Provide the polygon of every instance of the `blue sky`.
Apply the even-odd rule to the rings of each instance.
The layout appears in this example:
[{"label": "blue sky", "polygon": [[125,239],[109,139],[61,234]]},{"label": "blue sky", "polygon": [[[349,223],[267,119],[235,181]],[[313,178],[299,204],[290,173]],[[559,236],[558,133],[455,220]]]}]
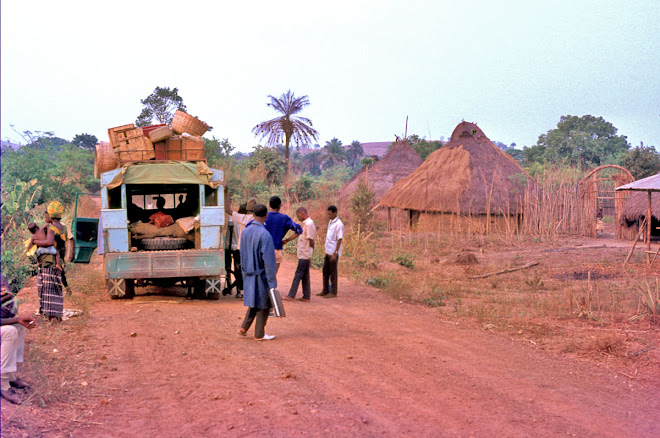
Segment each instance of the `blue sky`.
[{"label": "blue sky", "polygon": [[447,137],[461,120],[476,122],[492,140],[530,146],[565,114],[602,116],[635,146],[642,142],[660,147],[660,1],[462,1],[337,1],[333,2],[273,1],[228,2],[174,1],[59,2],[10,0],[1,2],[1,139],[19,139],[12,130],[52,131],[65,139],[86,131],[106,141],[107,128],[133,122],[141,110],[140,102],[157,86],[178,87],[190,113],[214,126],[213,135],[228,139],[242,151],[248,151],[260,141],[250,131],[259,122],[276,116],[266,105],[268,94],[278,95],[290,89],[298,95],[308,95],[311,105],[303,111],[319,132],[321,145],[335,136],[345,143],[393,140],[404,132],[406,115],[409,119],[408,131],[430,139]]}]

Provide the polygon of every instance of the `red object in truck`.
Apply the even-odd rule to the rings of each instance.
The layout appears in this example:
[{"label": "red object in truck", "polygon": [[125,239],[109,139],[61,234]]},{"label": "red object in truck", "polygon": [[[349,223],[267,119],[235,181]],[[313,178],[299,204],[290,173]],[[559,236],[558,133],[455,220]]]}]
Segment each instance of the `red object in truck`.
[{"label": "red object in truck", "polygon": [[158,211],[149,217],[151,223],[159,227],[159,228],[163,228],[173,224],[174,222],[172,216],[166,214],[160,211]]},{"label": "red object in truck", "polygon": [[166,141],[162,141],[154,143],[155,157],[156,160],[165,160],[167,159],[166,148]]},{"label": "red object in truck", "polygon": [[167,126],[167,124],[159,124],[157,125],[152,125],[144,127],[142,127],[142,131],[144,136],[148,138],[150,132],[160,127]]}]

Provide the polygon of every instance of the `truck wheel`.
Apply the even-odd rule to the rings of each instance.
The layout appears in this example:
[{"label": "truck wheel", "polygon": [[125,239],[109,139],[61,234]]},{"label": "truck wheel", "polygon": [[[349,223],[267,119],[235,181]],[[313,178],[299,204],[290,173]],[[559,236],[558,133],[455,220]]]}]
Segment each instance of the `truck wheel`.
[{"label": "truck wheel", "polygon": [[185,238],[161,237],[156,237],[154,238],[142,239],[141,241],[144,250],[148,251],[169,250],[176,250],[185,248],[189,241]]},{"label": "truck wheel", "polygon": [[109,279],[107,282],[107,286],[109,294],[111,299],[131,299],[135,296],[134,289],[134,280],[130,279]]},{"label": "truck wheel", "polygon": [[221,280],[212,278],[207,279],[197,279],[194,281],[193,292],[193,298],[200,299],[219,300],[221,296],[221,292],[220,290],[221,284]]},{"label": "truck wheel", "polygon": [[205,292],[205,288],[206,282],[204,279],[195,279],[193,285],[193,299],[206,299],[207,297]]}]

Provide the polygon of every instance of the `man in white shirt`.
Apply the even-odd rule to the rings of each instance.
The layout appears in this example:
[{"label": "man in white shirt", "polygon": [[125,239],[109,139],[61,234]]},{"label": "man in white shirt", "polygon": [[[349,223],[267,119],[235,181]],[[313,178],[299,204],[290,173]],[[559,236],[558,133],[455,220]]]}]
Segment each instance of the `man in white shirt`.
[{"label": "man in white shirt", "polygon": [[[329,220],[325,244],[325,254],[323,268],[323,288],[322,292],[316,295],[326,298],[336,298],[338,289],[338,273],[337,269],[339,257],[342,255],[342,242],[344,229],[344,225],[337,216],[337,207],[331,204],[327,210]],[[332,291],[329,287],[330,281],[332,285]]]},{"label": "man in white shirt", "polygon": [[291,301],[295,299],[300,282],[302,281],[303,296],[299,300],[305,302],[309,302],[311,297],[310,278],[310,265],[313,253],[316,236],[316,228],[314,222],[309,216],[307,211],[304,207],[300,207],[296,212],[297,218],[302,224],[303,233],[299,236],[295,235],[284,240],[288,242],[298,237],[297,254],[298,264],[289,293],[284,299]]},{"label": "man in white shirt", "polygon": [[[225,189],[225,211],[230,217],[229,221],[232,222],[233,230],[231,238],[231,248],[226,249],[225,260],[226,267],[231,265],[233,258],[233,267],[232,271],[235,279],[234,284],[237,289],[236,298],[242,298],[243,282],[241,269],[240,244],[240,239],[242,232],[248,223],[253,220],[253,211],[256,204],[256,199],[250,199],[245,206],[245,212],[240,207],[238,212],[231,210],[229,198]],[[230,284],[226,285],[229,289]]]}]

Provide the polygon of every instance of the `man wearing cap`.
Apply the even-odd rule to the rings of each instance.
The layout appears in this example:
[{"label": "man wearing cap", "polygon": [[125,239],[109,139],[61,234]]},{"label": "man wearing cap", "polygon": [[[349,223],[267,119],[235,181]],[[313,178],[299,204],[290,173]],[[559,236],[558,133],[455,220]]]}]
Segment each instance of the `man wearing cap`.
[{"label": "man wearing cap", "polygon": [[256,316],[254,339],[262,341],[274,339],[275,336],[265,334],[265,326],[267,322],[270,306],[269,290],[277,287],[275,255],[272,237],[264,226],[267,214],[267,207],[262,204],[257,204],[254,208],[254,220],[249,223],[241,236],[241,262],[244,285],[244,305],[248,307],[244,320],[238,332],[240,336],[245,336]]},{"label": "man wearing cap", "polygon": [[242,298],[243,283],[241,268],[240,245],[241,235],[247,224],[253,220],[253,213],[256,203],[256,199],[250,199],[245,205],[245,210],[241,207],[238,212],[231,209],[229,198],[225,186],[225,211],[230,217],[229,222],[232,222],[232,238],[231,247],[226,251],[231,251],[229,256],[233,261],[233,270],[236,281],[236,287],[237,289],[236,298]]}]

